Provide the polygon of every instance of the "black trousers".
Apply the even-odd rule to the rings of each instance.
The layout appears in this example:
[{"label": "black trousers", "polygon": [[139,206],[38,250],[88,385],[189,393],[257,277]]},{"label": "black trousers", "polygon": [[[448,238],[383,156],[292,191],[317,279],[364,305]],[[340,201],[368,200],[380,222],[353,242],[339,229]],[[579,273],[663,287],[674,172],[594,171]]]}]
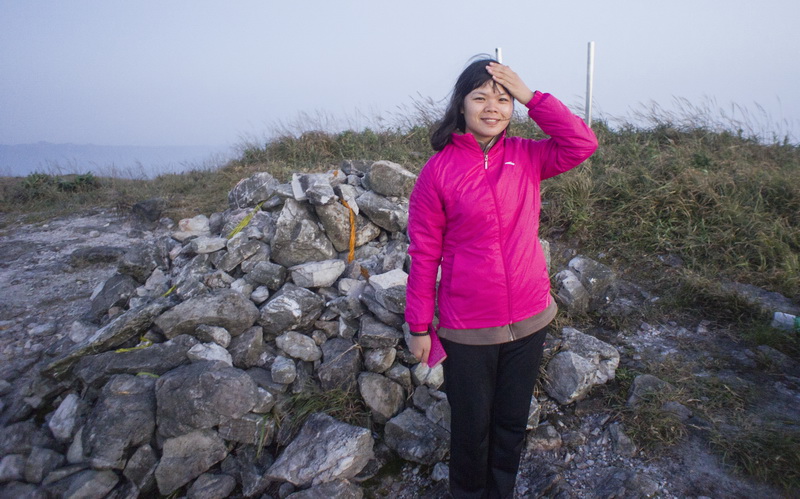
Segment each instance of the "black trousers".
[{"label": "black trousers", "polygon": [[512,498],[522,449],[524,444],[527,420],[533,389],[538,373],[548,326],[536,333],[512,342],[495,345],[465,345],[441,339],[448,356],[444,363],[445,388],[451,408],[450,491],[455,499]]}]

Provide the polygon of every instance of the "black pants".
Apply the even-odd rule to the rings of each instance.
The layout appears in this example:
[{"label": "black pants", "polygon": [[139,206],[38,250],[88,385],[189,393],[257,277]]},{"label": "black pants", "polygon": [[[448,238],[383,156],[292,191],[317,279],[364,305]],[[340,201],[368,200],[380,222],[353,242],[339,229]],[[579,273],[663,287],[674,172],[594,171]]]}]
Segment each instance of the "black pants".
[{"label": "black pants", "polygon": [[444,363],[445,388],[451,408],[450,491],[454,498],[512,498],[522,449],[524,444],[527,420],[533,390],[542,356],[543,346],[548,326],[534,334],[512,342],[495,345],[465,345],[441,339],[448,356]]}]

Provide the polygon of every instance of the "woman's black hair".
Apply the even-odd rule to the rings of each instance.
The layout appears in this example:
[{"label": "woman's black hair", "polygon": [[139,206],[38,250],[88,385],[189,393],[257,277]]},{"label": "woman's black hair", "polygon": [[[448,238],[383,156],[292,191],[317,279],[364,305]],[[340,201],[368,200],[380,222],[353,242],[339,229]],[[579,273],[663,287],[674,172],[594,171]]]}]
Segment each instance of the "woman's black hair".
[{"label": "woman's black hair", "polygon": [[443,117],[434,127],[430,139],[432,148],[436,151],[440,151],[451,142],[451,134],[457,131],[465,133],[466,122],[462,110],[464,100],[469,93],[493,79],[486,69],[489,64],[498,61],[484,56],[476,56],[481,58],[467,65],[458,78],[455,85]]}]

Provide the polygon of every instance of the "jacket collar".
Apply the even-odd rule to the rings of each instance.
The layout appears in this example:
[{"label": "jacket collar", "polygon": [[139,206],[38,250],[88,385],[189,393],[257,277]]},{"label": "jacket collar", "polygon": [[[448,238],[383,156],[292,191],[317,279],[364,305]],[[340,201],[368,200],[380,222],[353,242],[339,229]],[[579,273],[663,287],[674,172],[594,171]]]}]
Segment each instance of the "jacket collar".
[{"label": "jacket collar", "polygon": [[[476,152],[483,155],[484,151],[473,135],[469,133],[462,134],[458,133],[453,133],[451,136],[451,144],[458,148],[471,152]],[[506,130],[503,130],[496,139],[494,143],[489,150],[489,154],[491,154],[496,150],[501,148],[497,146],[502,143],[506,135]]]}]

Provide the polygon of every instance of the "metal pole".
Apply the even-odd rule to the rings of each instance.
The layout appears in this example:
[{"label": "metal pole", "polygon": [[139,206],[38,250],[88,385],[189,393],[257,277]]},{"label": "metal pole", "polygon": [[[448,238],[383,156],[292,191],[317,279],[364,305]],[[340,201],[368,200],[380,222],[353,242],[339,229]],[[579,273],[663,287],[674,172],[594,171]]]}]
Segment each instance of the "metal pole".
[{"label": "metal pole", "polygon": [[502,49],[498,47],[498,48],[495,49],[496,55],[496,61],[502,64]]},{"label": "metal pole", "polygon": [[595,45],[595,41],[588,42],[587,82],[585,116],[585,123],[591,128],[592,118],[593,81]]}]

